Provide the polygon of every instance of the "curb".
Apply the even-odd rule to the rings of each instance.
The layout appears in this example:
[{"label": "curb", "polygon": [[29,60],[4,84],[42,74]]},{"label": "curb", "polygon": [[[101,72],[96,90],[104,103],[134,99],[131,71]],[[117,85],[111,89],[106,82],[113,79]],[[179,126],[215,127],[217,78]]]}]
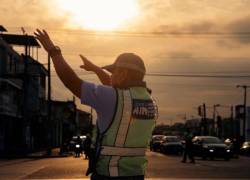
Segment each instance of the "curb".
[{"label": "curb", "polygon": [[45,150],[38,152],[28,154],[24,157],[29,158],[59,158],[68,157],[72,155],[73,154],[68,153],[60,154],[60,149],[58,148],[53,148],[55,149],[51,149],[51,153],[49,155],[48,152],[49,151]]}]

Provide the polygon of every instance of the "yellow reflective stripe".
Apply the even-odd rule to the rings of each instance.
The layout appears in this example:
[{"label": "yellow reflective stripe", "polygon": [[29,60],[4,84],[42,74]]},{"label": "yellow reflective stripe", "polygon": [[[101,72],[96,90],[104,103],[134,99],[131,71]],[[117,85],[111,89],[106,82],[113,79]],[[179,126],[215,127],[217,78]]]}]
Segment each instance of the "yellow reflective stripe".
[{"label": "yellow reflective stripe", "polygon": [[102,146],[101,155],[105,155],[118,156],[145,156],[146,148],[132,148],[118,147]]},{"label": "yellow reflective stripe", "polygon": [[120,157],[121,156],[112,156],[109,164],[109,172],[111,177],[115,177],[119,176],[118,168],[118,164]]},{"label": "yellow reflective stripe", "polygon": [[123,147],[123,146],[125,142],[129,126],[131,117],[132,107],[132,102],[130,92],[129,90],[125,90],[124,92],[123,90],[123,102],[124,104],[122,117],[118,131],[115,143],[115,146],[118,146]]}]

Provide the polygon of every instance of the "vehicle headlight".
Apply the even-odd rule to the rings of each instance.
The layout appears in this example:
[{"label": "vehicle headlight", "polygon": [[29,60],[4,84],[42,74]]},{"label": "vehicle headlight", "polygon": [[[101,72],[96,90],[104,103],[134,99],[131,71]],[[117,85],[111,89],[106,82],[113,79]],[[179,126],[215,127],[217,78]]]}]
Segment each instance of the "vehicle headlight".
[{"label": "vehicle headlight", "polygon": [[230,149],[227,149],[226,152],[230,152]]},{"label": "vehicle headlight", "polygon": [[248,147],[246,146],[241,147],[244,149],[245,149]]},{"label": "vehicle headlight", "polygon": [[209,152],[211,152],[211,153],[215,151],[212,149],[210,149]]}]

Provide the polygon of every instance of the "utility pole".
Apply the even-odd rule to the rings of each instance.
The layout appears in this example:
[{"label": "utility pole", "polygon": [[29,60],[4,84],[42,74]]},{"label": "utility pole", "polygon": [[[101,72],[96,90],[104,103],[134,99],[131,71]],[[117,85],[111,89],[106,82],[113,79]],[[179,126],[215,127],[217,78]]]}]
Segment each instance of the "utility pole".
[{"label": "utility pole", "polygon": [[48,126],[48,147],[47,154],[49,155],[51,154],[52,144],[52,132],[51,127],[52,129],[51,116],[51,67],[50,54],[48,54],[48,92],[47,96],[48,102],[47,101],[48,105],[48,124],[47,122]]},{"label": "utility pole", "polygon": [[200,130],[200,134],[203,135],[207,135],[207,125],[206,110],[206,105],[204,102],[202,106],[201,104],[198,108],[198,113],[201,117]]},{"label": "utility pole", "polygon": [[218,129],[217,125],[216,116],[217,110],[215,109],[221,105],[219,104],[215,104],[213,107],[213,131],[216,135],[218,130],[217,127]]},{"label": "utility pole", "polygon": [[233,105],[230,107],[231,111],[231,116],[230,120],[231,124],[231,138],[235,138],[235,134],[234,131],[235,133],[234,128],[234,106]]},{"label": "utility pole", "polygon": [[[24,132],[26,148],[26,151],[29,151],[31,146],[31,142],[30,127],[30,114],[27,113],[29,103],[28,102],[29,97],[28,90],[29,89],[28,82],[29,81],[28,68],[30,52],[30,40],[27,33],[26,35],[25,31],[22,36],[25,38],[25,45],[24,64],[24,68],[23,85],[23,106],[24,104],[23,108],[24,126]],[[31,112],[29,111],[28,111],[29,113]]]},{"label": "utility pole", "polygon": [[243,136],[245,142],[246,134],[246,121],[247,115],[246,117],[247,102],[247,89],[250,88],[250,86],[244,85],[238,85],[235,87],[239,88],[243,88],[244,92],[244,103],[243,101],[244,108],[244,112],[243,127]]},{"label": "utility pole", "polygon": [[203,103],[203,110],[204,118],[203,116],[204,128],[204,135],[207,135],[208,133],[207,124],[206,111],[206,105],[207,104]]},{"label": "utility pole", "polygon": [[27,112],[28,100],[28,92],[27,94],[28,88],[28,54],[29,43],[28,41],[27,34],[22,35],[26,38],[25,46],[24,63],[24,68],[23,85],[23,111],[24,125],[24,131],[25,143],[24,141],[25,147],[25,151],[29,151],[29,146],[30,146],[28,142],[26,141],[31,137],[27,137],[29,136],[29,125]]}]

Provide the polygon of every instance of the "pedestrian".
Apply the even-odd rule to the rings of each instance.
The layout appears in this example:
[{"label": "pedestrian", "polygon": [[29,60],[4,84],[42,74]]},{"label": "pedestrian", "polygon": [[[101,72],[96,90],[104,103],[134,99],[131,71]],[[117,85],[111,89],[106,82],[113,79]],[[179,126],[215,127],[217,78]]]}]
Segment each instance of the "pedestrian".
[{"label": "pedestrian", "polygon": [[147,89],[146,84],[143,80],[146,70],[143,60],[137,55],[133,53],[124,53],[118,56],[113,64],[103,68],[111,73],[111,75],[82,56],[81,57],[84,63],[81,67],[89,71],[95,72],[104,85],[99,85],[82,80],[79,78],[66,62],[62,56],[60,48],[54,45],[46,31],[37,30],[35,34],[37,38],[52,58],[56,72],[66,87],[74,94],[81,99],[82,104],[90,106],[97,111],[97,121],[95,130],[93,134],[91,151],[87,175],[91,174],[91,180],[98,180],[120,179],[127,180],[144,180],[145,170],[147,162],[145,153],[155,125],[155,120],[157,116],[157,109],[155,103]]},{"label": "pedestrian", "polygon": [[190,161],[190,163],[195,163],[195,161],[193,151],[193,144],[192,140],[193,136],[189,129],[187,129],[186,133],[185,131],[184,139],[185,141],[184,150],[182,162],[185,163],[186,163],[187,157],[187,155]]},{"label": "pedestrian", "polygon": [[75,148],[74,146],[75,150],[75,157],[80,157],[80,156],[82,152],[82,141],[80,137],[81,136],[77,136],[77,138],[75,142]]},{"label": "pedestrian", "polygon": [[90,150],[91,142],[91,138],[89,134],[88,135],[87,133],[86,138],[84,141],[84,149],[85,159],[88,159],[90,155]]}]

